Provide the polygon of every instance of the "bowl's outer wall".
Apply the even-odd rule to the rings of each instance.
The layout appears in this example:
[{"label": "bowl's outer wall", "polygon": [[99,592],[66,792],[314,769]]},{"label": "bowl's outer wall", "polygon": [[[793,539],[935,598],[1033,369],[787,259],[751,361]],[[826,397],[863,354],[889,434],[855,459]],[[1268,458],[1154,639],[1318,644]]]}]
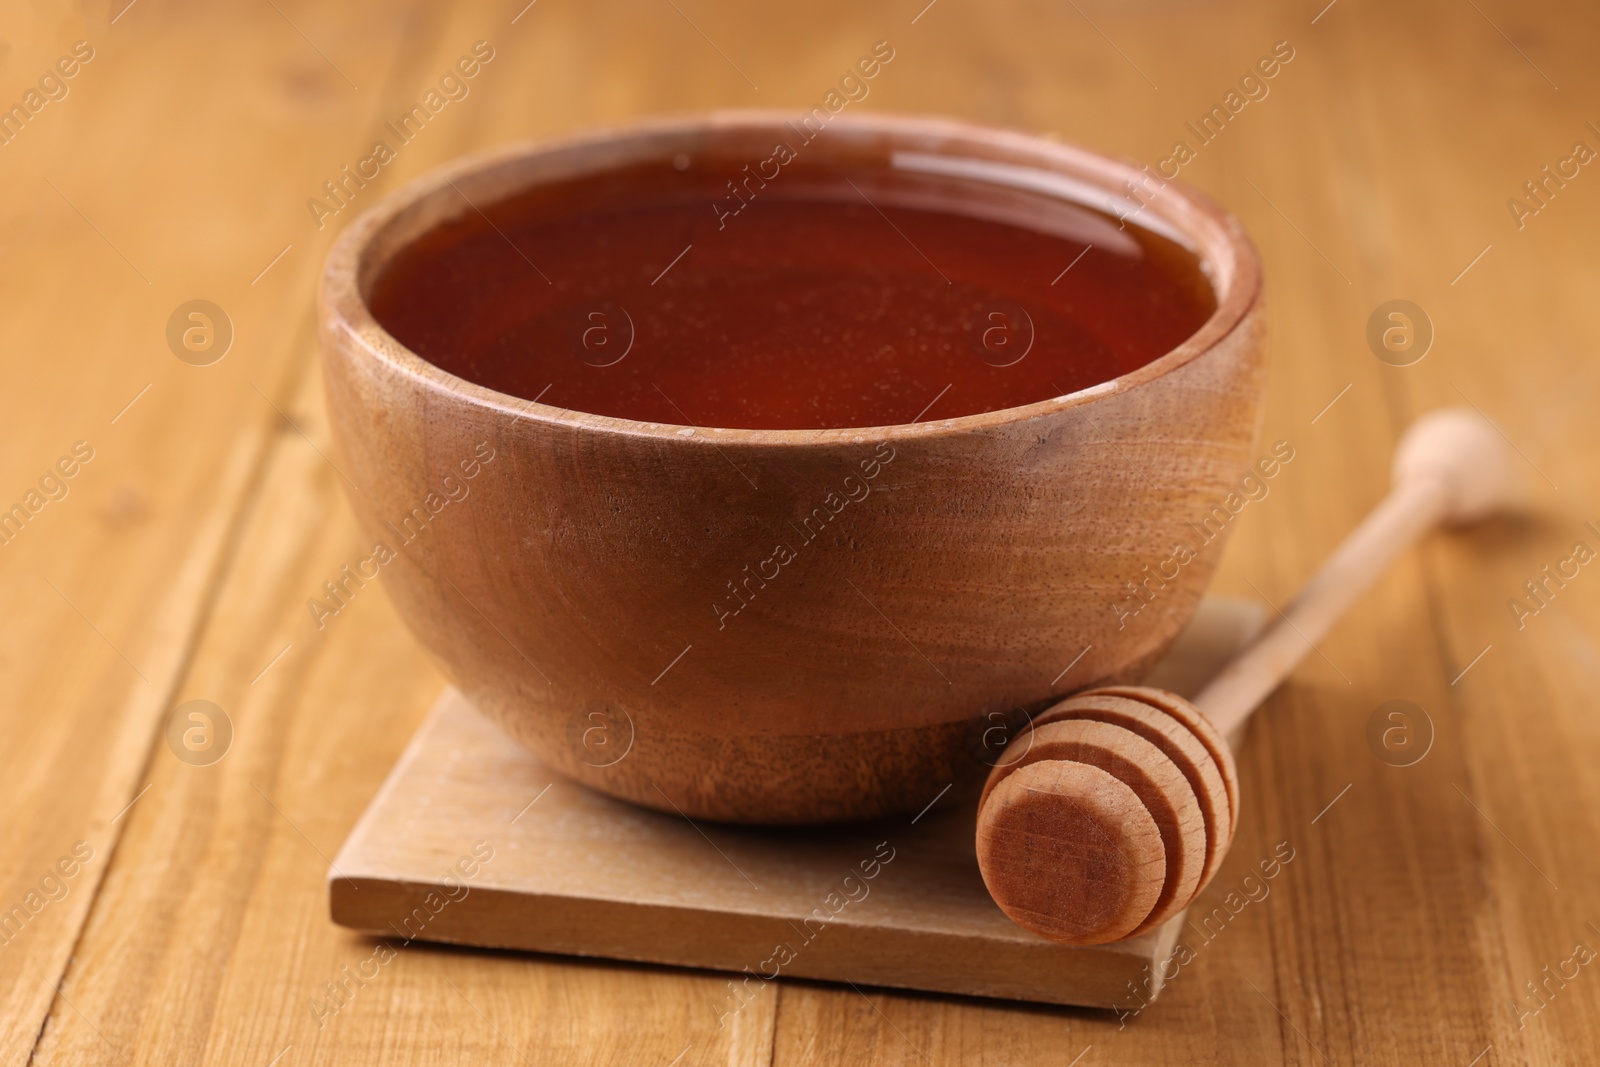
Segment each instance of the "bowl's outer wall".
[{"label": "bowl's outer wall", "polygon": [[[976,429],[878,428],[805,445],[706,429],[662,435],[596,427],[589,416],[543,408],[518,417],[373,356],[394,340],[354,329],[324,308],[322,334],[328,406],[354,509],[369,536],[395,553],[379,577],[412,629],[469,697],[553,767],[611,794],[693,816],[747,822],[815,822],[919,810],[953,780],[966,790],[988,771],[974,738],[1018,708],[1038,708],[1088,684],[1135,679],[1173,640],[1201,598],[1232,524],[1206,545],[1198,528],[1238,486],[1254,456],[1263,384],[1260,300],[1254,300],[1234,330],[1186,364],[1121,392]],[[1141,611],[1129,585],[1172,570],[1176,545],[1199,550],[1173,577],[1150,582]]]}]

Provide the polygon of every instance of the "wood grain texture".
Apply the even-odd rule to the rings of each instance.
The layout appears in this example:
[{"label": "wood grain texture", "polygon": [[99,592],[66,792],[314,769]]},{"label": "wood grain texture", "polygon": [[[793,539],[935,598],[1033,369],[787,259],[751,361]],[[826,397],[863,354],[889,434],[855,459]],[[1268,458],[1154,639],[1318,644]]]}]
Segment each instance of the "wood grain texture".
[{"label": "wood grain texture", "polygon": [[[128,822],[122,815],[147,783],[146,769],[175,703],[194,694],[187,664],[280,419],[262,395],[305,373],[304,316],[283,316],[285,293],[302,290],[315,270],[313,252],[280,264],[278,276],[253,289],[249,282],[277,250],[250,201],[251,175],[278,167],[286,178],[315,165],[319,150],[297,135],[297,116],[315,107],[331,136],[353,136],[365,114],[298,54],[258,53],[232,73],[249,91],[253,133],[207,161],[203,179],[172,197],[172,160],[208,154],[195,143],[233,120],[238,104],[209,91],[231,64],[205,46],[219,35],[277,34],[270,9],[232,23],[176,17],[169,35],[41,4],[7,23],[7,105],[82,40],[92,54],[51,102],[1,147],[5,166],[0,283],[7,309],[0,324],[6,370],[0,476],[6,507],[24,505],[26,522],[10,521],[0,550],[1,672],[7,696],[0,711],[6,754],[0,781],[0,906],[6,916],[0,952],[0,1062],[24,1062],[34,1047],[89,909]],[[237,334],[232,358],[206,368],[183,364],[166,349],[168,313],[201,294],[226,303]],[[272,653],[240,648],[234,670],[253,675]],[[372,57],[380,61],[399,46],[390,29],[372,34]],[[68,878],[61,864],[88,855]],[[129,116],[164,116],[171,121],[140,123]],[[67,478],[58,462],[81,459]]]},{"label": "wood grain texture", "polygon": [[[97,857],[1,951],[3,1063],[117,1062],[96,1028],[134,1060],[223,1064],[346,1063],[570,1062],[679,1063],[1156,1063],[1567,1064],[1600,1047],[1600,985],[1588,968],[1538,1001],[1525,988],[1596,940],[1600,785],[1593,691],[1600,680],[1600,579],[1543,579],[1600,520],[1600,471],[1593,462],[1600,204],[1587,166],[1518,227],[1506,202],[1593,133],[1600,15],[1580,2],[1255,3],[798,5],[758,10],[718,2],[539,4],[424,6],[138,4],[21,5],[7,14],[0,100],[14,102],[75,39],[92,39],[98,54],[13,142],[0,146],[4,498],[17,500],[75,440],[92,441],[97,458],[0,553],[0,665],[5,677],[1,908],[16,904],[81,839]],[[321,910],[323,858],[249,787],[252,781],[331,856],[441,684],[375,588],[330,623],[326,650],[311,658],[304,601],[364,546],[326,466],[250,385],[282,405],[324,450],[309,311],[319,259],[339,220],[317,231],[304,203],[478,38],[501,56],[386,173],[374,194],[466,150],[651,115],[726,106],[810,107],[879,38],[901,53],[861,107],[943,114],[1058,135],[1154,165],[1280,39],[1296,56],[1182,173],[1244,219],[1266,262],[1270,362],[1263,442],[1289,442],[1296,457],[1241,514],[1216,587],[1281,603],[1383,493],[1397,433],[1420,411],[1467,401],[1489,414],[1525,457],[1537,494],[1529,517],[1429,543],[1362,599],[1252,726],[1240,759],[1243,812],[1232,853],[1190,917],[1193,954],[1152,1008],[1131,1017],[784,983],[739,1034],[702,1045],[676,1026],[704,975],[507,955],[408,948],[320,1032],[306,1002],[371,947],[334,929]],[[178,764],[157,732],[174,703],[214,698],[235,717],[237,749],[210,769]],[[172,308],[197,296],[221,302],[239,327],[233,353],[210,369],[177,363],[161,336]],[[1410,368],[1380,363],[1364,341],[1371,311],[1395,297],[1419,302],[1436,328],[1432,352]],[[1408,768],[1377,759],[1366,732],[1375,709],[1402,698],[1427,713],[1433,744]],[[1269,880],[1260,871],[1281,842],[1294,852]],[[297,646],[252,688],[250,681],[289,642]]]},{"label": "wood grain texture", "polygon": [[[984,819],[975,829],[978,858],[986,873],[986,885],[1003,911],[1019,925],[1046,938],[1076,946],[1115,943],[1131,937],[1161,901],[1168,870],[1167,851],[1160,825],[1145,798],[1119,776],[1094,764],[1068,759],[1024,764],[1000,780],[990,793]],[[1005,873],[1002,881],[992,877],[997,869]]]}]

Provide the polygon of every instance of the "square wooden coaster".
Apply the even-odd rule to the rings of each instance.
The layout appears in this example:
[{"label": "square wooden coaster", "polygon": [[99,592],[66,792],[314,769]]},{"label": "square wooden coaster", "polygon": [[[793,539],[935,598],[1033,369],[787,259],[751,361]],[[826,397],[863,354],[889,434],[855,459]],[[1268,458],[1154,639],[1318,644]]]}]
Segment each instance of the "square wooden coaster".
[{"label": "square wooden coaster", "polygon": [[[1010,922],[988,896],[975,861],[971,807],[861,826],[790,829],[728,827],[650,811],[591,792],[552,773],[475,711],[459,693],[447,689],[346,841],[328,876],[333,921],[380,936],[735,971],[713,1015],[737,1010],[764,978],[786,976],[1103,1008],[1133,1002],[1129,984],[1159,988],[1161,965],[1173,948],[1183,915],[1144,937],[1104,947],[1070,947],[1043,940]],[[1191,695],[1255,633],[1263,616],[1259,604],[1210,597],[1147,683]]]}]

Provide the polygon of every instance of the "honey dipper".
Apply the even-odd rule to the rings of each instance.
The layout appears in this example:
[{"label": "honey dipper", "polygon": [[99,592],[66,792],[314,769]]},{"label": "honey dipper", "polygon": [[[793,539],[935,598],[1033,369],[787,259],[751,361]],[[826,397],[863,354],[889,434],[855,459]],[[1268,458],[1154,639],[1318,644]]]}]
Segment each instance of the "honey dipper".
[{"label": "honey dipper", "polygon": [[1038,715],[1008,748],[1012,755],[992,769],[979,803],[975,846],[984,881],[999,907],[1021,926],[1051,940],[1072,944],[1106,944],[1150,931],[1188,906],[1215,873],[1232,840],[1238,818],[1239,794],[1234,760],[1227,739],[1396,557],[1437,524],[1469,524],[1507,505],[1518,483],[1508,449],[1494,429],[1476,412],[1461,408],[1433,411],[1410,426],[1395,454],[1392,489],[1263,633],[1191,701],[1160,689],[1112,685],[1080,692]]}]

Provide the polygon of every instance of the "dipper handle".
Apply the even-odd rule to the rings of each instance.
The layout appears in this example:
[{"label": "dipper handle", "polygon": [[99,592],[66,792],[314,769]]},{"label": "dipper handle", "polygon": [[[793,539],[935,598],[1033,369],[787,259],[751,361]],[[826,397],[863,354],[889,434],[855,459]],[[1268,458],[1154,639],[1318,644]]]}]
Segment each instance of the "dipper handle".
[{"label": "dipper handle", "polygon": [[1499,434],[1479,413],[1466,408],[1434,410],[1416,421],[1404,435],[1395,454],[1392,491],[1347,538],[1256,641],[1214,679],[1192,702],[1225,734],[1232,734],[1290,673],[1342,615],[1402,553],[1437,524],[1466,525],[1511,504],[1522,484],[1509,449]]},{"label": "dipper handle", "polygon": [[1438,522],[1469,523],[1507,504],[1520,484],[1509,451],[1492,426],[1470,410],[1452,409],[1432,413],[1412,425],[1397,448],[1392,491],[1301,591],[1266,632],[1191,703],[1164,690],[1112,685],[1079,692],[1035,717],[1016,753],[992,768],[978,811],[975,844],[980,871],[996,904],[1017,923],[1043,937],[1071,944],[1101,944],[1147,933],[1182,911],[1214,875],[1233,838],[1238,816],[1237,776],[1224,734],[1236,730],[1396,556]]}]

